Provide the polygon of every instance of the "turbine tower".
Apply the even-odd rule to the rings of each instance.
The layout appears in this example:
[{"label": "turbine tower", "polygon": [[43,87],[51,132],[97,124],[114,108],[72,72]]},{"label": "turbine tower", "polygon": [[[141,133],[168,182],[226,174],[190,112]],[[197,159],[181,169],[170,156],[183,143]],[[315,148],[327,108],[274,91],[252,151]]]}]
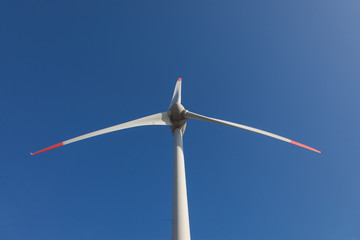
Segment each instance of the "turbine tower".
[{"label": "turbine tower", "polygon": [[231,122],[208,117],[191,112],[185,109],[181,104],[181,88],[182,80],[180,77],[177,81],[171,102],[168,111],[155,114],[145,117],[96,131],[73,138],[51,146],[31,154],[34,155],[52,149],[75,142],[96,136],[124,129],[135,127],[151,125],[165,125],[169,126],[174,136],[174,152],[173,175],[173,189],[172,212],[172,227],[171,240],[190,240],[190,231],[188,209],[187,193],[183,147],[183,136],[186,126],[187,119],[195,119],[217,123],[254,132],[260,134],[280,140],[320,153],[320,151],[308,146],[281,136],[268,132],[251,127]]}]

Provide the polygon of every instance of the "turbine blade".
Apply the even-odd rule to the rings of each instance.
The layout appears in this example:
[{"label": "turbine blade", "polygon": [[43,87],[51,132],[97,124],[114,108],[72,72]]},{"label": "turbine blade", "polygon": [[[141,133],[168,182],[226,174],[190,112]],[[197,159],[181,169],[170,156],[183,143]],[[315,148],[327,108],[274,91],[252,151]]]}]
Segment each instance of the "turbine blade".
[{"label": "turbine blade", "polygon": [[183,78],[179,77],[176,84],[173,95],[169,108],[170,109],[173,104],[177,103],[181,103],[181,87],[182,79]]},{"label": "turbine blade", "polygon": [[43,152],[65,145],[82,140],[108,133],[124,129],[136,127],[150,125],[171,125],[171,122],[166,111],[162,113],[159,113],[131,121],[113,126],[82,135],[65,141],[46,148],[41,150],[34,153],[29,154],[34,155]]},{"label": "turbine blade", "polygon": [[318,150],[303,144],[297,142],[287,138],[268,132],[258,129],[240,124],[234,123],[227,121],[217,119],[208,117],[187,111],[185,113],[185,118],[190,119],[196,119],[206,121],[223,124],[225,125],[234,127],[250,131],[270,137],[286,142],[305,148],[313,151],[318,153],[322,153],[322,152]]}]

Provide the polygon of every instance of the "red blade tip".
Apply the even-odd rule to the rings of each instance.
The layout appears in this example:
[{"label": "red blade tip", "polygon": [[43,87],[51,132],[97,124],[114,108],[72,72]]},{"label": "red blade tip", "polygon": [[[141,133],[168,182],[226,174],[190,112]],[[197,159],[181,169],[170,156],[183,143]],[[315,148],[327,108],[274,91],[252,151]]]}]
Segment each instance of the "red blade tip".
[{"label": "red blade tip", "polygon": [[322,152],[318,150],[303,144],[295,141],[291,140],[290,144],[291,143],[298,146],[308,149],[321,154]]},{"label": "red blade tip", "polygon": [[34,153],[29,153],[32,155],[33,155],[43,152],[56,148],[65,145],[63,143],[60,143],[56,144],[47,148],[41,150]]},{"label": "red blade tip", "polygon": [[177,81],[182,81],[182,78],[180,76]]}]

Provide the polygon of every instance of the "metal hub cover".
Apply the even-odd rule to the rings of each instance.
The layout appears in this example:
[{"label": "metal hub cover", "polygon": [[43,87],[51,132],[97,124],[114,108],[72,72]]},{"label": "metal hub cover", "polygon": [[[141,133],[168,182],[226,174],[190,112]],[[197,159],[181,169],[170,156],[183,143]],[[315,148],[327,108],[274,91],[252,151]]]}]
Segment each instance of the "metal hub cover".
[{"label": "metal hub cover", "polygon": [[184,134],[186,126],[186,118],[184,117],[185,109],[180,103],[176,103],[169,109],[168,113],[169,117],[172,122],[172,124],[170,127],[173,134],[176,128],[180,128],[181,129],[183,134]]}]

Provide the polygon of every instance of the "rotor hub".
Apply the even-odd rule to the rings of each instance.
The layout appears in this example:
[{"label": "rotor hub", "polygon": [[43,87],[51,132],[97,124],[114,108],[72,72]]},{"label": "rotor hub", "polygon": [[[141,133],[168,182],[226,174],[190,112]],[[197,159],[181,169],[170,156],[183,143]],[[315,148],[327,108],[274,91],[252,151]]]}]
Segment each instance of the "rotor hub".
[{"label": "rotor hub", "polygon": [[184,115],[185,115],[185,108],[180,103],[176,103],[172,105],[168,112],[169,117],[172,123],[172,124],[170,127],[170,128],[173,134],[176,128],[180,128],[181,129],[183,134],[184,134],[186,126],[186,119]]}]

